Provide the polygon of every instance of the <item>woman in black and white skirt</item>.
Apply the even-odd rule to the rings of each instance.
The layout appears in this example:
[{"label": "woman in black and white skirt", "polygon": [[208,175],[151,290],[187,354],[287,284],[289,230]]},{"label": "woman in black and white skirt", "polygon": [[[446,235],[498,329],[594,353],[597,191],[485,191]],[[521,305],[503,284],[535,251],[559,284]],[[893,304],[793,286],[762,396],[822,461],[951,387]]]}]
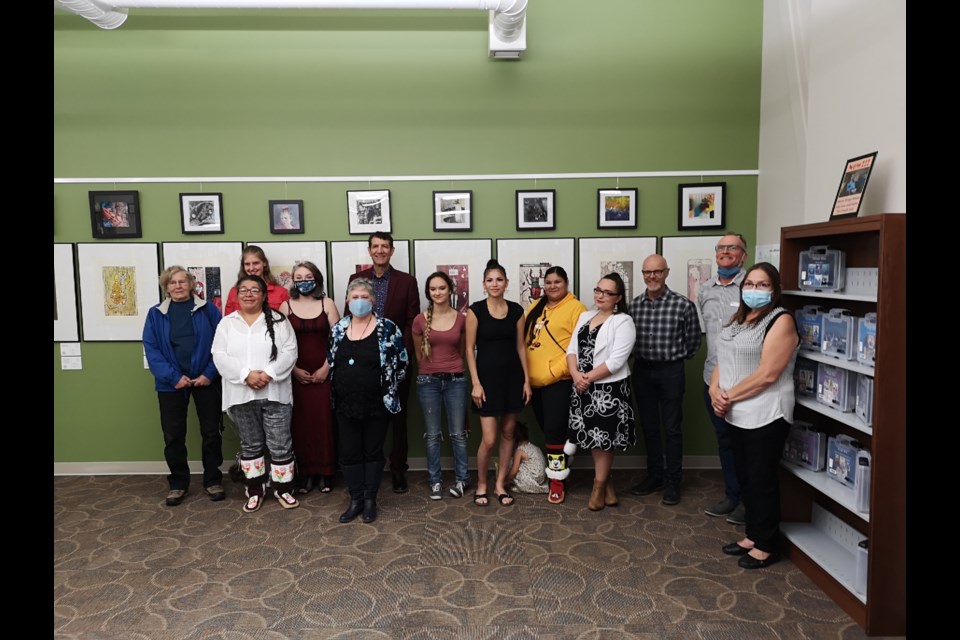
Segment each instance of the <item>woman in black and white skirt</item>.
[{"label": "woman in black and white skirt", "polygon": [[581,313],[567,350],[567,360],[573,383],[570,413],[570,440],[580,448],[591,449],[595,470],[595,480],[587,507],[595,511],[618,503],[612,484],[608,482],[615,449],[625,450],[636,443],[635,425],[628,359],[633,349],[636,337],[635,324],[627,309],[624,284],[619,274],[611,273],[601,279],[594,290],[595,309]]}]

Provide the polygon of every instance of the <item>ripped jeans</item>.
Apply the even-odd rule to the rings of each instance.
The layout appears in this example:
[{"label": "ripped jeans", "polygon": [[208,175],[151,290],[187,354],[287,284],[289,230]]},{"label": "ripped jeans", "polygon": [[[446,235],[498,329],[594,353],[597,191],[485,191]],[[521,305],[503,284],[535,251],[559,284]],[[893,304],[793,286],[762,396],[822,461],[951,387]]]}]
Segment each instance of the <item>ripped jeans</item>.
[{"label": "ripped jeans", "polygon": [[456,480],[469,483],[466,423],[467,379],[464,374],[422,374],[416,376],[416,391],[425,422],[424,440],[426,444],[429,484],[441,483],[440,449],[442,440],[441,425],[441,408],[446,407],[449,434],[454,458]]}]

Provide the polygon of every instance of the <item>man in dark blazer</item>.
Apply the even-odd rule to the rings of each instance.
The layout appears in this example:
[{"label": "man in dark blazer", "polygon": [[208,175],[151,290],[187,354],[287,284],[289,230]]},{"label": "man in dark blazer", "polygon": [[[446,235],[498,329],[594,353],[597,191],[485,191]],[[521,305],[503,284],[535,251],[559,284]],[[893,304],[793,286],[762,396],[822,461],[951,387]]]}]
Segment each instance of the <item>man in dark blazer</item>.
[{"label": "man in dark blazer", "polygon": [[[412,336],[412,322],[420,312],[420,298],[416,279],[411,275],[393,268],[389,263],[395,251],[392,234],[384,232],[375,232],[368,237],[368,251],[373,263],[372,268],[359,271],[351,276],[350,280],[362,277],[370,279],[373,283],[376,296],[375,312],[380,316],[392,320],[400,330],[411,362],[415,360]],[[408,465],[407,405],[412,375],[407,375],[397,388],[402,410],[391,418],[393,437],[390,459],[390,465],[393,478],[393,492],[404,493],[408,491],[406,476]],[[344,308],[344,315],[349,315],[349,308]]]}]

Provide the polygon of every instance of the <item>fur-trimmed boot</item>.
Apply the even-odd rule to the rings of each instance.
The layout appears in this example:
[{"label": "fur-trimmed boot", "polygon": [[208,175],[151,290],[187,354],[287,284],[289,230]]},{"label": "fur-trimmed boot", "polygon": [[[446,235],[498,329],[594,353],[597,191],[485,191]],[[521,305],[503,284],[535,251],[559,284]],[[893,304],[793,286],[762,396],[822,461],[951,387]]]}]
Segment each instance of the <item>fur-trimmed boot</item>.
[{"label": "fur-trimmed boot", "polygon": [[349,492],[350,500],[348,507],[339,517],[339,523],[345,523],[350,522],[362,513],[364,509],[364,464],[341,465],[344,478]]},{"label": "fur-trimmed boot", "polygon": [[256,456],[240,456],[239,464],[243,477],[242,481],[245,487],[245,493],[247,500],[243,508],[244,512],[251,513],[259,510],[262,505],[264,494],[264,484],[267,479],[266,472],[266,464],[263,454]]},{"label": "fur-trimmed boot", "polygon": [[383,474],[384,465],[384,461],[364,462],[364,487],[365,485],[362,522],[367,523],[373,523],[377,518],[377,497]]},{"label": "fur-trimmed boot", "polygon": [[299,501],[292,495],[293,489],[295,466],[294,457],[292,456],[284,460],[276,461],[271,461],[271,484],[273,495],[285,509],[291,509],[299,507]]},{"label": "fur-trimmed boot", "polygon": [[565,445],[546,444],[547,454],[547,463],[546,474],[549,479],[549,485],[548,502],[555,504],[559,504],[565,501],[566,481],[570,474],[570,463],[573,455],[576,451],[576,445],[568,440]]}]

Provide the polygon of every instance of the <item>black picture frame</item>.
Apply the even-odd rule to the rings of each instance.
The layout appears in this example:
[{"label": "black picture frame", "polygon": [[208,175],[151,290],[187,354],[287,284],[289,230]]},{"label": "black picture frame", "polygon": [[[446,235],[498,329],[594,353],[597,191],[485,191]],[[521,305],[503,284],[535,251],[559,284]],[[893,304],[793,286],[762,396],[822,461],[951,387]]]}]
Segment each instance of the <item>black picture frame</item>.
[{"label": "black picture frame", "polygon": [[713,230],[724,229],[727,206],[727,182],[715,182],[713,183],[691,183],[678,185],[678,230],[682,231],[697,230]]},{"label": "black picture frame", "polygon": [[849,218],[854,218],[858,216],[862,201],[878,152],[873,152],[850,159],[846,162],[844,170],[830,216],[830,220]]},{"label": "black picture frame", "polygon": [[516,231],[537,230],[556,230],[556,190],[552,189],[544,190],[516,190]]},{"label": "black picture frame", "polygon": [[368,235],[375,232],[392,233],[392,224],[390,194],[390,189],[381,189],[377,190],[347,190],[348,235]]},{"label": "black picture frame", "polygon": [[452,231],[457,232],[472,232],[472,218],[473,190],[463,191],[432,191],[433,205],[433,231],[438,232]]},{"label": "black picture frame", "polygon": [[225,229],[223,207],[222,193],[179,193],[182,233],[187,234],[223,234]]},{"label": "black picture frame", "polygon": [[597,229],[636,229],[638,225],[638,188],[608,188],[606,189],[598,189],[598,216]]},{"label": "black picture frame", "polygon": [[270,200],[268,207],[268,217],[270,233],[279,235],[288,234],[301,234],[305,233],[304,208],[303,200]]},{"label": "black picture frame", "polygon": [[89,198],[92,232],[93,237],[97,239],[129,239],[142,237],[142,222],[138,191],[89,191]]}]

